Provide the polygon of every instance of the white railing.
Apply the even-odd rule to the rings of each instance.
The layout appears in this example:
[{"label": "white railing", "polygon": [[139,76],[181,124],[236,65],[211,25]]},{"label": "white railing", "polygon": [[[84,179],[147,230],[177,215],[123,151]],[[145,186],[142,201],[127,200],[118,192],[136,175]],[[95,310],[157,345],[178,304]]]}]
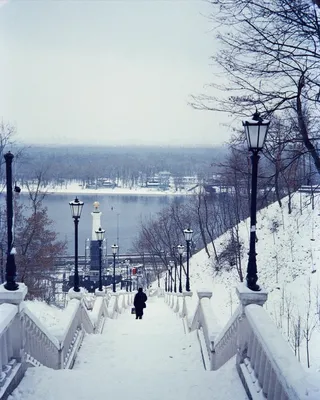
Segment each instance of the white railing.
[{"label": "white railing", "polygon": [[116,318],[118,307],[118,295],[117,293],[113,293],[110,298],[108,302],[107,309],[108,317],[112,319]]},{"label": "white railing", "polygon": [[77,352],[83,340],[85,332],[90,333],[94,333],[94,327],[89,316],[88,317],[88,312],[83,300],[79,301],[80,300],[72,299],[68,304],[65,311],[70,315],[69,323],[68,323],[62,336],[59,338],[61,354],[61,363],[60,368],[72,368],[76,357]]},{"label": "white railing", "polygon": [[271,319],[263,308],[254,304],[245,307],[245,317],[241,320],[239,332],[239,347],[237,361],[237,366],[240,376],[252,395],[256,395],[260,394],[262,398],[266,398],[272,400],[315,400],[320,398],[320,388],[315,386],[308,381],[308,376]]},{"label": "white railing", "polygon": [[74,362],[79,348],[83,340],[85,333],[94,333],[99,325],[98,331],[100,332],[104,323],[101,318],[106,318],[105,304],[102,296],[101,300],[96,300],[93,305],[94,313],[97,317],[95,324],[92,320],[94,318],[90,316],[91,311],[86,310],[88,305],[84,299],[79,300],[73,299],[69,301],[64,311],[68,318],[66,321],[65,328],[62,333],[57,336],[51,334],[48,330],[26,307],[23,309],[25,338],[26,341],[24,349],[28,362],[33,365],[43,365],[53,369],[72,368]]},{"label": "white railing", "polygon": [[238,332],[241,314],[241,307],[238,308],[222,331],[218,324],[212,308],[210,299],[213,294],[209,291],[197,291],[198,301],[195,308],[190,292],[184,292],[183,294],[167,293],[165,296],[165,300],[169,306],[185,320],[187,324],[187,331],[199,330],[199,336],[200,345],[205,348],[208,358],[208,363],[207,367],[211,370],[217,370],[237,353],[237,348]]},{"label": "white railing", "polygon": [[[78,351],[86,333],[101,333],[107,317],[114,318],[132,302],[132,293],[121,292],[114,295],[110,293],[100,292],[95,296],[89,295],[83,291],[77,292],[69,291],[70,300],[61,315],[61,331],[57,331],[55,326],[55,334],[51,333],[35,315],[28,309],[24,300],[27,290],[25,284],[19,284],[19,290],[15,292],[9,292],[0,284],[0,300],[4,303],[0,305],[0,358],[2,363],[0,373],[0,399],[7,398],[21,380],[28,366],[44,366],[55,369],[72,368]],[[120,295],[120,300],[118,305],[118,295]]]},{"label": "white railing", "polygon": [[24,324],[23,329],[25,338],[24,351],[28,359],[33,362],[34,365],[43,365],[55,369],[61,368],[60,344],[58,339],[48,331],[34,315],[25,307],[22,314],[23,318],[22,323]]},{"label": "white railing", "polygon": [[[188,325],[189,330],[198,330],[198,336],[201,346],[206,348],[208,365],[211,370],[217,370],[229,360],[236,355],[236,364],[239,375],[250,399],[291,400],[320,400],[320,386],[308,381],[308,376],[271,319],[261,305],[266,300],[266,296],[263,292],[260,299],[258,294],[238,286],[238,295],[241,303],[225,327],[220,331],[211,306],[210,298],[212,294],[210,291],[198,291],[198,304],[191,317],[192,311],[190,296],[183,296],[170,293],[165,293],[165,302],[184,318],[188,318],[190,323]],[[256,301],[260,305],[249,304]],[[177,298],[173,302],[173,296]]]},{"label": "white railing", "polygon": [[0,327],[0,357],[1,361],[0,384],[0,398],[7,398],[8,394],[15,388],[15,382],[19,382],[24,374],[25,368],[23,349],[23,333],[21,327],[21,319],[18,310],[18,306],[11,304],[0,304],[0,318],[1,322]]},{"label": "white railing", "polygon": [[93,307],[91,319],[93,323],[94,331],[94,333],[102,333],[105,321],[107,317],[107,303],[106,299],[102,296],[98,296],[100,297],[97,297]]},{"label": "white railing", "polygon": [[236,355],[238,346],[238,334],[242,308],[239,306],[234,313],[226,325],[223,329],[217,336],[214,341],[213,352],[211,359],[211,370],[217,370],[222,366],[234,356]]}]

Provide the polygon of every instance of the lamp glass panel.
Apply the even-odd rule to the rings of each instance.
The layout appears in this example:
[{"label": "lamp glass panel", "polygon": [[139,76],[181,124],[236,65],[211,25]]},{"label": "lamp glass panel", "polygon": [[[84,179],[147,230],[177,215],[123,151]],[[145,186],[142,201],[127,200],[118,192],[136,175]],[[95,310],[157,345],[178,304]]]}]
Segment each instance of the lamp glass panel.
[{"label": "lamp glass panel", "polygon": [[182,245],[178,245],[177,248],[178,248],[178,252],[179,254],[183,254],[184,250],[184,246]]},{"label": "lamp glass panel", "polygon": [[74,218],[80,218],[82,210],[84,203],[85,202],[79,201],[77,198],[73,201],[69,202],[70,207],[72,216]]},{"label": "lamp glass panel", "polygon": [[187,241],[191,241],[193,233],[193,230],[189,229],[185,229],[184,232],[185,240]]},{"label": "lamp glass panel", "polygon": [[254,149],[258,148],[258,142],[260,126],[257,124],[249,124],[247,128],[248,132],[248,134],[249,142],[248,140],[249,148],[254,148]]},{"label": "lamp glass panel", "polygon": [[97,240],[102,241],[104,237],[105,230],[104,230],[100,228],[98,228],[100,229],[95,231],[97,239]]},{"label": "lamp glass panel", "polygon": [[113,245],[111,246],[112,250],[112,253],[115,254],[117,253],[118,247],[117,245]]}]

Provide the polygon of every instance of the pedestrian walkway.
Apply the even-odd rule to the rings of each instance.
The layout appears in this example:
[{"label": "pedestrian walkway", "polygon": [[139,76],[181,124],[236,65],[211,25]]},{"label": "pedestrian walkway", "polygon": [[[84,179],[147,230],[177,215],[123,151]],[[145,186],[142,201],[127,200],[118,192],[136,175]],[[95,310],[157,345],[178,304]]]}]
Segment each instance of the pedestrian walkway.
[{"label": "pedestrian walkway", "polygon": [[246,400],[247,396],[241,383],[235,367],[235,360],[232,360],[217,372],[205,371],[198,340],[195,332],[185,334],[182,320],[164,303],[163,299],[149,298],[143,320],[136,320],[129,309],[115,320],[107,320],[103,335],[88,335],[84,341],[72,370],[51,370],[44,367],[30,368],[22,382],[12,395],[11,400],[86,400],[90,398],[104,398],[115,397],[119,400],[220,400]]}]

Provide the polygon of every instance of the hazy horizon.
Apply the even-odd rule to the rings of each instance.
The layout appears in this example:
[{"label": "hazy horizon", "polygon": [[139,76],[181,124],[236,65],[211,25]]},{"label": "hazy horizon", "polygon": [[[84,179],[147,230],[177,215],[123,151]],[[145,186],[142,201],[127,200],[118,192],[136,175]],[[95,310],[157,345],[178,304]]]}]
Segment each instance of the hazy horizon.
[{"label": "hazy horizon", "polygon": [[210,4],[201,0],[179,1],[51,1],[45,2],[24,0],[0,1],[0,50],[3,57],[0,67],[0,118],[16,127],[18,140],[31,145],[88,145],[189,146],[205,147],[221,144],[230,137],[226,127],[219,125],[227,121],[227,117],[215,112],[194,110],[188,103],[190,96],[205,92],[204,86],[212,82],[214,70],[209,64],[215,48],[212,26],[208,18],[212,10]]}]

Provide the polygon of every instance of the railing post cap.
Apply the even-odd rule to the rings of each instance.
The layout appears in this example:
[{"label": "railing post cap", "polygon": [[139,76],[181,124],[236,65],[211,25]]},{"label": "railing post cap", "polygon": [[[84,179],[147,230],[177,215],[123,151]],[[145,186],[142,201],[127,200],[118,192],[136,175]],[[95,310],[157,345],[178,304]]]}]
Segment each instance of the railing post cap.
[{"label": "railing post cap", "polygon": [[205,298],[209,298],[209,300],[212,296],[212,291],[205,289],[200,289],[202,290],[198,290],[197,293],[199,299]]},{"label": "railing post cap", "polygon": [[81,300],[83,297],[85,293],[85,292],[84,288],[80,288],[80,291],[78,292],[76,292],[72,289],[74,288],[70,288],[68,292],[68,296],[70,300],[75,299]]},{"label": "railing post cap", "polygon": [[0,304],[7,303],[18,305],[24,301],[25,297],[27,294],[28,290],[27,286],[23,283],[18,283],[19,286],[17,290],[13,291],[10,291],[5,288],[3,283],[0,286]]},{"label": "railing post cap", "polygon": [[263,306],[265,302],[266,302],[268,297],[268,293],[267,291],[263,289],[259,291],[256,292],[251,290],[247,287],[245,283],[240,283],[236,288],[236,292],[242,306],[244,307],[250,304],[256,304],[262,306]]},{"label": "railing post cap", "polygon": [[100,296],[105,296],[105,290],[103,287],[102,291],[98,291],[100,290],[98,289],[95,290],[95,295],[99,297]]},{"label": "railing post cap", "polygon": [[185,291],[182,293],[184,297],[192,297],[193,293],[192,291]]}]

